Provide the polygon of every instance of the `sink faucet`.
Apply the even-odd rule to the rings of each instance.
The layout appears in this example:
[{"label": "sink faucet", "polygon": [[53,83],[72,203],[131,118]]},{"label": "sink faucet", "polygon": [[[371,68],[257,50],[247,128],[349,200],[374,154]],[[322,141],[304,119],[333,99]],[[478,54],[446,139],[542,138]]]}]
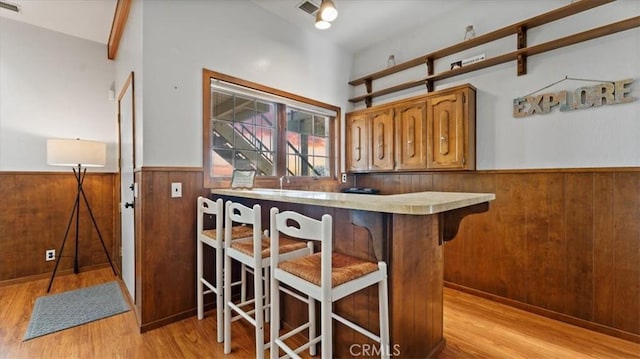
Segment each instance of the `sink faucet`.
[{"label": "sink faucet", "polygon": [[288,184],[290,183],[289,176],[285,175],[283,177],[282,175],[279,179],[280,190],[284,189],[283,188],[283,180],[286,179],[286,183]]}]

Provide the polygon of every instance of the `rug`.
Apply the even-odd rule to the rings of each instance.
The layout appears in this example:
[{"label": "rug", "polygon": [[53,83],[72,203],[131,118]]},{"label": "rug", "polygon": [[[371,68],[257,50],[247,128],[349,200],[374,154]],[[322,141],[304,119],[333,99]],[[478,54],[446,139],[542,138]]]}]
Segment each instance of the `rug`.
[{"label": "rug", "polygon": [[114,281],[103,284],[37,298],[28,328],[24,338],[24,341],[94,321],[128,311],[129,306],[123,295],[119,284]]}]

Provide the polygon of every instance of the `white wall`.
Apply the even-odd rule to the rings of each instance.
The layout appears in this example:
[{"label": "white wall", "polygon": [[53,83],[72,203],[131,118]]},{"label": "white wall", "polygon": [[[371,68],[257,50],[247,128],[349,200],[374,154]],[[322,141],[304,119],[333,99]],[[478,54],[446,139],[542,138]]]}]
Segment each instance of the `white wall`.
[{"label": "white wall", "polygon": [[[640,30],[638,28],[563,48],[528,58],[528,74],[517,77],[515,61],[437,82],[436,90],[468,82],[477,87],[477,169],[555,168],[640,166],[640,100],[635,102],[567,112],[553,111],[549,114],[518,118],[512,117],[513,99],[538,90],[567,76],[574,78],[613,81],[630,78],[634,79],[631,96],[640,99]],[[377,45],[355,54],[351,79],[383,69],[389,54],[395,54],[397,63],[405,61],[454,44],[463,40],[465,26],[473,23],[478,35],[500,28],[568,4],[570,2],[557,0],[527,1],[485,0],[457,10],[439,21],[427,24],[396,38],[384,39]],[[640,0],[620,0],[528,31],[528,46],[541,43],[635,16],[640,15]],[[488,57],[514,51],[517,39],[513,36],[436,62],[435,73],[446,70],[453,61],[484,53]],[[425,67],[420,67],[374,82],[374,90],[409,80],[416,80],[425,76]],[[569,90],[597,84],[592,82],[567,80],[540,92],[545,93]],[[375,100],[373,105],[426,92],[425,88],[417,88]],[[364,86],[352,89],[350,97],[364,93]],[[364,107],[361,102],[356,108]]]},{"label": "white wall", "polygon": [[298,31],[278,17],[247,1],[144,1],[143,42],[144,90],[144,166],[202,166],[202,69],[204,68],[283,90],[344,108],[348,105],[351,57],[338,48],[315,35],[311,22],[309,31]]},{"label": "white wall", "polygon": [[105,45],[37,27],[5,18],[0,17],[0,171],[68,171],[68,168],[46,165],[46,138],[80,138],[106,142],[108,151],[107,166],[96,171],[116,171],[116,102],[108,100],[108,92],[113,86],[114,69],[112,61],[107,60]]},{"label": "white wall", "polygon": [[143,145],[144,141],[143,135],[144,119],[143,105],[144,91],[143,74],[144,76],[143,65],[143,2],[139,0],[133,0],[130,9],[129,14],[123,35],[120,41],[119,48],[115,61],[115,83],[116,93],[119,94],[131,72],[134,72],[134,88],[135,132],[134,136],[135,140],[135,155],[136,167],[140,167],[144,161]]}]

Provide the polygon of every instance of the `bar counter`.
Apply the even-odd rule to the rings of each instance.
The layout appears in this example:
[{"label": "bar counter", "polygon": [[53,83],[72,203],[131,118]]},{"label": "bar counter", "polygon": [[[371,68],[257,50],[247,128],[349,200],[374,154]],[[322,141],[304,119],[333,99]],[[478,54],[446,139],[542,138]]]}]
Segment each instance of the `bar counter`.
[{"label": "bar counter", "polygon": [[[388,195],[377,195],[255,188],[249,190],[211,189],[213,199],[220,197],[251,205],[256,202],[261,204],[263,213],[263,223],[268,223],[269,208],[275,206],[283,210],[293,210],[315,218],[327,213],[333,216],[334,232],[334,250],[373,261],[384,260],[388,265],[391,348],[394,357],[407,358],[423,358],[436,356],[446,346],[443,334],[443,242],[454,239],[461,220],[468,215],[487,211],[489,202],[495,199],[495,194],[487,193],[423,192]],[[378,332],[378,306],[377,291],[373,290],[364,290],[335,304],[334,309],[344,316],[352,318],[374,332]],[[368,356],[374,344],[367,338],[334,321],[334,353],[336,357]],[[298,303],[284,301],[289,317],[283,317],[285,327],[303,322],[306,309]]]}]

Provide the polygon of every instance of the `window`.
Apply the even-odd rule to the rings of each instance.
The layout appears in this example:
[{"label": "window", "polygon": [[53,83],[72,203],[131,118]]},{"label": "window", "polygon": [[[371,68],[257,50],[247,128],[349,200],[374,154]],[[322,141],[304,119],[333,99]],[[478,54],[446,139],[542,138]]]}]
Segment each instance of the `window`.
[{"label": "window", "polygon": [[287,109],[287,129],[286,138],[287,142],[286,157],[287,162],[286,165],[288,175],[299,176],[320,176],[325,177],[330,176],[329,163],[329,148],[330,144],[329,135],[329,117],[316,114],[307,111],[295,109]]},{"label": "window", "polygon": [[282,176],[315,179],[321,178],[336,180],[338,144],[336,134],[340,133],[338,128],[339,108],[278,90],[234,78],[204,69],[203,74],[203,114],[205,187],[225,186],[230,179],[234,169],[256,170],[256,181],[273,181]]}]

